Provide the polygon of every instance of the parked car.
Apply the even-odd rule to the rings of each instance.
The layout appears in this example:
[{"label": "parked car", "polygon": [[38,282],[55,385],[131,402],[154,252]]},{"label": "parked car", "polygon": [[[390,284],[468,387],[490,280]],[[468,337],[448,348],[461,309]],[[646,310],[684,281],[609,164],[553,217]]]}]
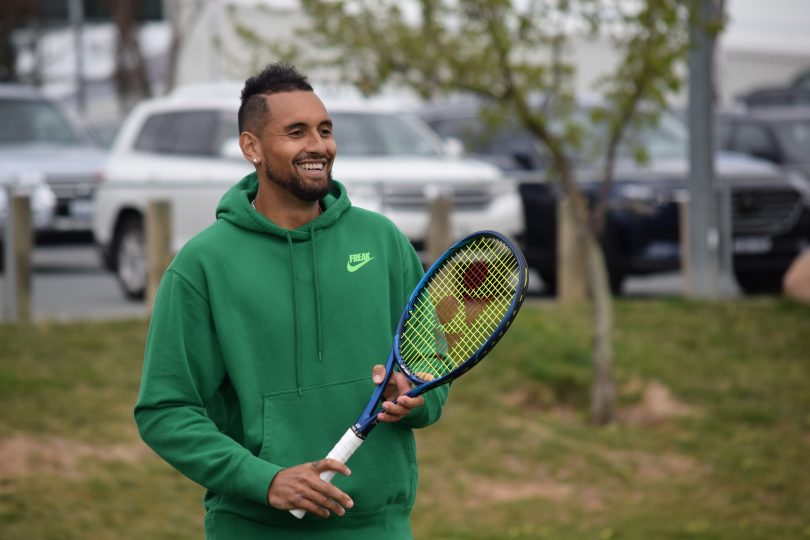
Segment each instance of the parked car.
[{"label": "parked car", "polygon": [[[632,158],[632,147],[625,145],[620,151],[613,184],[608,196],[608,210],[603,244],[612,290],[619,293],[627,276],[677,271],[681,268],[679,233],[679,203],[688,200],[688,132],[682,120],[675,114],[664,114],[657,127],[631,134],[631,139],[644,140],[650,160],[642,166]],[[731,195],[733,270],[739,285],[746,293],[780,291],[782,276],[793,258],[810,238],[810,196],[796,175],[787,175],[766,162],[739,154],[718,152],[715,163],[717,185],[730,185]],[[441,136],[460,139],[475,157],[488,160],[519,178],[526,225],[526,256],[529,264],[537,270],[550,290],[556,287],[556,208],[559,186],[546,180],[546,152],[532,135],[513,122],[494,130],[479,118],[479,104],[463,104],[425,107],[420,114]],[[601,186],[600,176],[582,159],[577,179],[592,202]]]},{"label": "parked car", "polygon": [[810,70],[799,73],[789,83],[779,86],[773,86],[759,87],[737,97],[737,100],[749,108],[789,106],[810,106]]},{"label": "parked car", "polygon": [[[220,85],[216,87],[182,88],[165,97],[142,102],[126,119],[114,143],[98,193],[94,232],[107,267],[116,273],[126,297],[142,298],[146,282],[143,223],[145,207],[150,199],[169,199],[173,208],[172,245],[174,251],[215,219],[215,208],[223,193],[254,168],[245,161],[238,146],[237,110],[240,85]],[[332,175],[345,185],[353,204],[386,214],[408,237],[423,257],[428,226],[428,198],[432,191],[443,190],[453,203],[452,237],[459,237],[475,230],[489,228],[517,238],[524,230],[520,197],[515,184],[494,167],[481,162],[447,155],[440,138],[415,116],[366,101],[324,99],[333,120],[338,151]]]},{"label": "parked car", "polygon": [[10,199],[16,195],[24,195],[29,197],[31,226],[34,239],[38,233],[49,230],[53,220],[56,203],[56,198],[52,191],[39,175],[26,172],[11,170],[0,161],[0,270],[4,268],[6,231],[9,214]]},{"label": "parked car", "polygon": [[40,228],[40,232],[81,231],[89,233],[92,229],[93,197],[107,154],[93,139],[90,133],[81,123],[56,101],[45,96],[31,86],[0,83],[0,174],[7,177],[18,176],[41,176],[56,197],[53,218]]},{"label": "parked car", "polygon": [[718,145],[722,149],[746,154],[772,162],[787,169],[798,172],[810,181],[810,106],[806,107],[784,107],[720,113],[717,118]]}]

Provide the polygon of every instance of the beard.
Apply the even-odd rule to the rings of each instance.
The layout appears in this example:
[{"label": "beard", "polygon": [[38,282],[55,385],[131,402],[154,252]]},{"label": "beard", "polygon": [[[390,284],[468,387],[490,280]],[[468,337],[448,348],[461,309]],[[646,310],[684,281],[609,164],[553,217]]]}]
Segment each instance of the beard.
[{"label": "beard", "polygon": [[331,168],[329,171],[325,182],[319,182],[315,183],[307,182],[297,174],[293,173],[285,177],[280,177],[274,174],[265,159],[264,164],[264,172],[267,178],[283,188],[302,201],[311,202],[317,201],[324,197],[330,192],[332,179]]}]

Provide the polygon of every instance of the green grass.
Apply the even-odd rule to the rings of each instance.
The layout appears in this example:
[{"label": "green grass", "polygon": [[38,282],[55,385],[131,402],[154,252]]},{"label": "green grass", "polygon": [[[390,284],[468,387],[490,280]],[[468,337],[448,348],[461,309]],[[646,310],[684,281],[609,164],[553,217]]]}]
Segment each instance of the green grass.
[{"label": "green grass", "polygon": [[[511,538],[610,539],[810,539],[810,309],[776,299],[748,299],[723,303],[681,300],[619,301],[616,305],[615,374],[618,391],[618,422],[598,429],[587,422],[590,370],[588,322],[583,313],[567,312],[553,305],[529,302],[498,349],[454,387],[442,421],[418,434],[421,479],[413,522],[417,539],[500,540]],[[202,537],[202,489],[177,474],[139,442],[130,414],[137,391],[146,321],[108,323],[66,323],[0,327],[0,539],[190,539]]]}]

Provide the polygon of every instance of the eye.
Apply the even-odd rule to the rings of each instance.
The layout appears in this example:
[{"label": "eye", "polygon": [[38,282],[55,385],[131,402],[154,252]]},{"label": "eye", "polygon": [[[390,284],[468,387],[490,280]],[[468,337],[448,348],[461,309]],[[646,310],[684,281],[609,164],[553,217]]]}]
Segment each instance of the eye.
[{"label": "eye", "polygon": [[304,131],[300,129],[296,129],[289,132],[288,131],[288,136],[295,138],[299,138],[304,136],[305,132]]},{"label": "eye", "polygon": [[330,126],[325,126],[320,129],[321,136],[326,137],[331,137],[333,133],[333,128]]}]

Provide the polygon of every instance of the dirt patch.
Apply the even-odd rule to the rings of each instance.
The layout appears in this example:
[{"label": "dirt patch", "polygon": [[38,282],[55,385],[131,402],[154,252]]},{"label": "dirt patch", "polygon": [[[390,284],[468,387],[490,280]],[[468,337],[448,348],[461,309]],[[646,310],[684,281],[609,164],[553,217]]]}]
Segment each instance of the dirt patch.
[{"label": "dirt patch", "polygon": [[21,479],[33,475],[49,474],[70,477],[77,475],[83,471],[82,464],[89,460],[96,462],[123,462],[132,463],[140,461],[151,454],[151,450],[142,443],[107,445],[102,446],[58,437],[35,437],[24,434],[16,434],[10,437],[0,440],[0,479]]},{"label": "dirt patch", "polygon": [[617,419],[621,422],[632,424],[647,424],[660,422],[672,418],[691,416],[696,413],[694,408],[678,400],[666,386],[655,380],[644,385],[640,402],[636,405],[622,409],[617,412]]}]

